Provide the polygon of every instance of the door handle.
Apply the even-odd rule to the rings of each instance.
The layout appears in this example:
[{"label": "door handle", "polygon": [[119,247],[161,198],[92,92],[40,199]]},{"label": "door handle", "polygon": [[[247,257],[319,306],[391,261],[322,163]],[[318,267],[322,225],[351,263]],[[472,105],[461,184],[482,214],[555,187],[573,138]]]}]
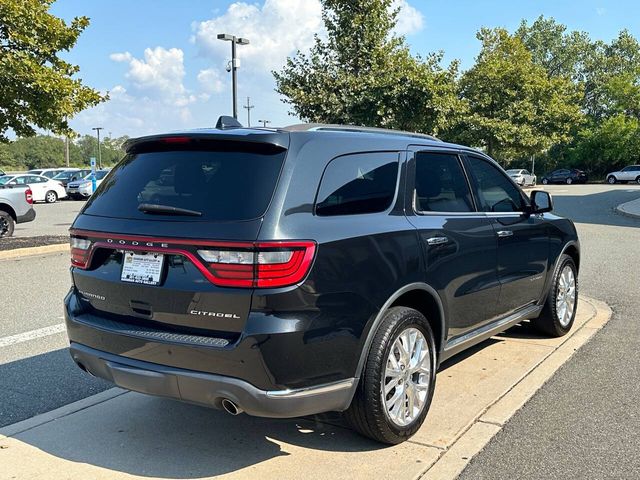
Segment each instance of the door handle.
[{"label": "door handle", "polygon": [[501,238],[505,237],[509,237],[513,236],[513,231],[509,230],[500,230],[502,231],[497,231],[497,236]]},{"label": "door handle", "polygon": [[433,237],[426,239],[427,244],[432,246],[445,244],[449,242],[448,238],[443,236],[439,236],[437,237]]}]

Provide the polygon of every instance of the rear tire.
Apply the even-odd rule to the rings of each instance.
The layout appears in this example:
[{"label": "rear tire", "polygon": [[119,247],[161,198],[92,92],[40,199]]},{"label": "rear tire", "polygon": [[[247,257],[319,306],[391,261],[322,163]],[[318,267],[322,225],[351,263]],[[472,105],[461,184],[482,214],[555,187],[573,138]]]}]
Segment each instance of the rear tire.
[{"label": "rear tire", "polygon": [[15,226],[15,222],[9,213],[0,210],[0,238],[12,237]]},{"label": "rear tire", "polygon": [[570,256],[565,254],[559,258],[559,267],[556,272],[546,301],[543,309],[539,317],[532,321],[533,326],[542,333],[552,337],[560,337],[566,335],[570,330],[574,322],[578,304],[578,282],[577,269],[573,260]]},{"label": "rear tire", "polygon": [[54,191],[48,191],[45,195],[45,202],[48,203],[54,203],[57,201],[58,197],[57,193]]},{"label": "rear tire", "polygon": [[607,178],[607,182],[610,184],[615,184],[617,181],[616,177],[612,176],[610,176]]},{"label": "rear tire", "polygon": [[436,351],[434,335],[426,318],[418,311],[405,307],[393,307],[387,311],[373,339],[354,398],[345,416],[352,428],[361,434],[382,443],[398,444],[410,438],[422,425],[429,409],[435,388],[436,370]]},{"label": "rear tire", "polygon": [[571,178],[567,178],[566,180],[566,184],[569,185],[570,185],[574,182],[573,181]]},{"label": "rear tire", "polygon": [[545,185],[547,185],[549,183],[548,179],[544,178],[542,180],[542,184]]},{"label": "rear tire", "polygon": [[639,175],[636,179],[636,183],[639,184],[640,184],[640,177]]}]

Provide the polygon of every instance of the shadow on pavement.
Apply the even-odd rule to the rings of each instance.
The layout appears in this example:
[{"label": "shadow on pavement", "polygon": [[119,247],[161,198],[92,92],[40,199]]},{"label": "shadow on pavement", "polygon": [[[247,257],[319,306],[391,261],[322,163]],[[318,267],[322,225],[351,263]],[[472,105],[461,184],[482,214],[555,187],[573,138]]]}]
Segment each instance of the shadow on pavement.
[{"label": "shadow on pavement", "polygon": [[[274,458],[297,454],[303,449],[333,452],[355,453],[380,450],[385,446],[363,438],[349,430],[337,427],[312,419],[264,419],[241,415],[234,417],[220,411],[134,393],[127,393],[112,400],[84,410],[56,421],[56,428],[37,428],[18,434],[16,438],[54,456],[82,464],[88,464],[133,475],[164,478],[194,478],[211,477],[244,469]],[[305,476],[303,466],[298,473],[287,471],[287,477]]]},{"label": "shadow on pavement", "polygon": [[632,184],[629,188],[622,188],[630,186],[622,186],[603,192],[584,195],[555,195],[550,191],[553,197],[554,205],[554,213],[571,219],[577,223],[632,227],[640,228],[640,220],[617,214],[615,210],[618,205],[627,202],[640,198],[640,188]]},{"label": "shadow on pavement", "polygon": [[0,365],[0,428],[54,409],[100,392],[112,387],[109,383],[96,378],[90,377],[79,369],[72,360],[67,349],[64,348],[6,363]]}]

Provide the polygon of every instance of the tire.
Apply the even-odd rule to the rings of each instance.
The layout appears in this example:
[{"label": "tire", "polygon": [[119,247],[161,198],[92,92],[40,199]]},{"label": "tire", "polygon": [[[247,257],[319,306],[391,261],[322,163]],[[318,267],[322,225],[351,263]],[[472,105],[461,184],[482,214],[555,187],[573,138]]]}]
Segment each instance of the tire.
[{"label": "tire", "polygon": [[[429,409],[435,387],[437,361],[434,335],[426,318],[418,311],[405,307],[393,307],[387,311],[378,329],[375,333],[352,403],[345,413],[345,417],[354,430],[367,437],[386,444],[398,444],[410,438],[422,425]],[[411,368],[405,368],[405,362],[397,346],[399,341],[404,346],[407,333],[415,337],[413,349],[410,345],[409,359],[413,360],[419,336],[422,335],[421,344],[428,349],[420,364],[429,371],[414,372],[415,365]],[[405,390],[407,384],[415,392],[421,392],[417,408],[408,419],[405,414],[408,408],[409,398]],[[398,401],[391,405],[402,405],[402,417],[392,421],[393,408],[387,408],[387,402],[392,400],[395,395],[399,395]],[[399,377],[386,375],[393,370],[398,371]],[[393,368],[392,355],[398,367]],[[398,390],[398,385],[404,385],[403,390]],[[416,391],[415,386],[419,382],[420,388]],[[384,395],[386,385],[388,393]]]},{"label": "tire", "polygon": [[638,176],[635,181],[636,181],[637,184],[640,184],[640,176]]},{"label": "tire", "polygon": [[0,238],[12,237],[15,226],[15,222],[9,213],[4,211],[0,210]]},{"label": "tire", "polygon": [[544,178],[542,180],[542,184],[545,185],[547,185],[549,183],[548,179]]},{"label": "tire", "polygon": [[47,191],[45,195],[45,202],[48,203],[54,203],[57,201],[58,197],[57,193],[54,191]]},{"label": "tire", "polygon": [[572,178],[567,178],[566,180],[566,184],[569,185],[571,185],[573,182]]},{"label": "tire", "polygon": [[[559,267],[556,272],[546,301],[542,311],[539,317],[532,321],[533,326],[542,333],[552,337],[560,337],[566,335],[570,330],[574,322],[578,304],[578,278],[576,265],[571,257],[567,255],[562,255],[559,259]],[[565,313],[562,307],[562,299],[570,298],[573,304],[573,308]],[[567,277],[563,277],[570,271],[573,279],[573,290],[572,295],[567,286]]]},{"label": "tire", "polygon": [[610,184],[615,184],[617,181],[616,177],[612,176],[610,176],[607,178],[607,182]]}]

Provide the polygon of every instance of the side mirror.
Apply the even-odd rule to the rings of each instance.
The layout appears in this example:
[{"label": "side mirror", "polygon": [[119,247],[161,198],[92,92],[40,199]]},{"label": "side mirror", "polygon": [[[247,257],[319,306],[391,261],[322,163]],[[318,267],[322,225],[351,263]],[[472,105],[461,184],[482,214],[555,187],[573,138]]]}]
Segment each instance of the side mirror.
[{"label": "side mirror", "polygon": [[548,192],[540,190],[534,190],[531,194],[530,198],[531,200],[531,210],[530,210],[532,214],[539,214],[552,211],[553,209],[553,203],[551,195]]}]

